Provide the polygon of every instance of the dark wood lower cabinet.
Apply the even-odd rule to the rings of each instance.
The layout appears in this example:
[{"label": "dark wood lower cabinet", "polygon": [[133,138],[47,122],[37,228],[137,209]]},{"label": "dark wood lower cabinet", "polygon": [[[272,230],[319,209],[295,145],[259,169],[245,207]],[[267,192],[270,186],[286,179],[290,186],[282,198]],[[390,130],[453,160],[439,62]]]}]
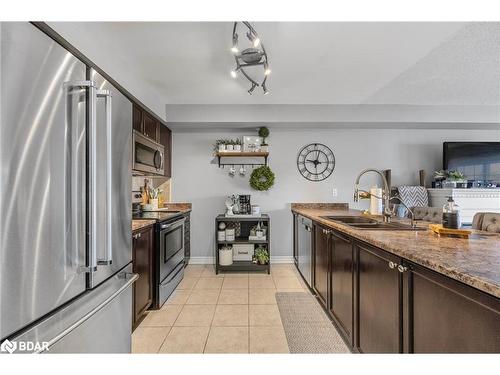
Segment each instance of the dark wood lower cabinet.
[{"label": "dark wood lower cabinet", "polygon": [[133,272],[138,274],[139,276],[133,287],[133,330],[138,325],[141,320],[142,316],[152,303],[153,291],[152,276],[153,278],[153,226],[133,232]]},{"label": "dark wood lower cabinet", "polygon": [[191,244],[190,240],[191,236],[190,237],[191,232],[190,227],[190,213],[185,214],[184,233],[184,262],[186,267],[189,263],[191,251],[190,253],[191,248],[190,245]]},{"label": "dark wood lower cabinet", "polygon": [[424,267],[413,263],[384,250],[365,243],[315,222],[313,240],[313,288],[320,302],[336,324],[344,338],[354,351],[366,353],[500,353],[500,299]]},{"label": "dark wood lower cabinet", "polygon": [[332,230],[330,237],[331,244],[330,247],[331,256],[330,265],[330,284],[331,296],[329,304],[329,310],[336,322],[338,327],[342,330],[348,340],[352,345],[353,333],[353,269],[354,265],[353,250],[353,243],[349,238]]},{"label": "dark wood lower cabinet", "polygon": [[397,270],[398,258],[376,248],[359,244],[355,246],[357,258],[357,331],[356,346],[359,351],[365,353],[397,353],[402,352],[402,302],[401,298],[402,286],[401,273]]},{"label": "dark wood lower cabinet", "polygon": [[329,245],[329,230],[324,227],[319,225],[314,225],[314,236],[313,267],[313,289],[325,309],[327,306],[329,287],[329,254],[330,250]]},{"label": "dark wood lower cabinet", "polygon": [[500,300],[494,297],[449,278],[417,265],[408,264],[405,274],[405,313],[405,348],[407,352],[422,353],[500,353]]}]

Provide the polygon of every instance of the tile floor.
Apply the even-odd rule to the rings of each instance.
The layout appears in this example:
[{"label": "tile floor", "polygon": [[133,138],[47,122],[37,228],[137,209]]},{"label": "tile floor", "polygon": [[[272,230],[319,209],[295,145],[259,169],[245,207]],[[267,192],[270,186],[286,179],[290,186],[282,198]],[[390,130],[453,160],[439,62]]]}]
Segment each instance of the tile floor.
[{"label": "tile floor", "polygon": [[309,292],[294,266],[289,264],[271,265],[271,275],[259,273],[232,273],[215,275],[214,266],[200,265],[188,265],[184,278],[160,311],[150,311],[132,335],[132,353],[289,353],[288,345],[275,298],[276,291]]}]

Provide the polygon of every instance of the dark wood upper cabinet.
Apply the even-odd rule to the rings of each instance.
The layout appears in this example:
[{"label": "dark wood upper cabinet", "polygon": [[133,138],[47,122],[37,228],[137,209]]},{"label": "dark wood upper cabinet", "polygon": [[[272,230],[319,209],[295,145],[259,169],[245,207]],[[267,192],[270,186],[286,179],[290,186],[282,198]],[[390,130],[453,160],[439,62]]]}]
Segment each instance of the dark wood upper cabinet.
[{"label": "dark wood upper cabinet", "polygon": [[157,142],[159,142],[159,131],[160,123],[152,116],[148,113],[147,112],[143,112],[143,133],[149,138]]},{"label": "dark wood upper cabinet", "polygon": [[330,236],[331,243],[330,278],[330,287],[331,295],[329,305],[329,309],[338,326],[351,343],[353,335],[353,269],[354,265],[353,256],[353,243],[351,239],[333,230]]},{"label": "dark wood upper cabinet", "polygon": [[416,353],[500,353],[500,300],[459,282],[417,265],[409,264],[405,273],[404,283],[405,299],[405,351]]},{"label": "dark wood upper cabinet", "polygon": [[139,276],[133,287],[133,329],[137,326],[140,321],[143,314],[150,306],[152,302],[153,284],[152,280],[153,274],[153,227],[150,227],[143,230],[140,230],[133,233],[133,272],[138,274]]},{"label": "dark wood upper cabinet", "polygon": [[356,245],[357,255],[357,314],[357,335],[356,346],[359,351],[365,353],[397,353],[402,352],[402,305],[401,294],[402,288],[401,273],[396,269],[400,259],[377,248],[366,245]]},{"label": "dark wood upper cabinet", "polygon": [[319,225],[314,225],[314,246],[313,269],[314,269],[313,276],[313,288],[322,303],[326,308],[328,299],[329,269],[329,254],[330,250],[329,243],[329,230]]},{"label": "dark wood upper cabinet", "polygon": [[143,120],[142,109],[136,105],[133,105],[133,129],[141,133],[143,133]]},{"label": "dark wood upper cabinet", "polygon": [[164,146],[164,176],[170,178],[172,174],[171,168],[172,160],[172,137],[171,130],[167,127],[161,124],[159,126],[160,130],[159,131],[159,143]]}]

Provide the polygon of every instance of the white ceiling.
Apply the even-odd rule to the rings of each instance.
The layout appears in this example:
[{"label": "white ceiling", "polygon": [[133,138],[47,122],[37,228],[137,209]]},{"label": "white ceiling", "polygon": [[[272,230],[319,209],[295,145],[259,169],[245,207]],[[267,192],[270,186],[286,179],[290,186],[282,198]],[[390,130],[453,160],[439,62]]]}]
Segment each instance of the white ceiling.
[{"label": "white ceiling", "polygon": [[244,78],[232,79],[229,73],[235,61],[230,52],[232,27],[231,22],[165,22],[159,23],[137,22],[102,22],[98,23],[72,23],[70,27],[59,23],[50,24],[64,36],[67,28],[73,36],[86,35],[86,39],[95,39],[102,48],[108,46],[113,52],[113,59],[124,64],[159,96],[164,105],[197,104],[242,105],[254,104],[267,105],[287,104],[358,105],[498,105],[500,101],[500,23],[460,23],[440,22],[436,23],[344,22],[315,23],[307,22],[258,22],[253,24],[266,48],[272,71],[267,83],[271,94],[264,97],[258,89],[253,96],[247,95],[248,83]]}]

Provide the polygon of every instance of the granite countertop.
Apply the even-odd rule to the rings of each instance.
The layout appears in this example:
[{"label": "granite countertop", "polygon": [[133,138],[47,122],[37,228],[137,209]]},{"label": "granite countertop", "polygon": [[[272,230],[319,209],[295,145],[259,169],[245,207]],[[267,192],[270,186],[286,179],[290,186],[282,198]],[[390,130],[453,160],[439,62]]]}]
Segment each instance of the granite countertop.
[{"label": "granite countertop", "polygon": [[138,230],[155,224],[156,222],[156,220],[132,220],[132,230],[133,232]]},{"label": "granite countertop", "polygon": [[[316,204],[312,205],[292,203],[292,211],[309,218],[331,228],[335,229],[401,257],[495,296],[500,298],[500,234],[478,231],[474,231],[469,239],[439,236],[430,231],[401,231],[356,229],[347,225],[333,222],[321,217],[327,215],[364,216],[361,211],[341,208],[326,204]],[[419,223],[419,226],[427,226],[429,223]],[[381,221],[381,217],[373,217]],[[408,222],[408,220],[395,220]]]}]

